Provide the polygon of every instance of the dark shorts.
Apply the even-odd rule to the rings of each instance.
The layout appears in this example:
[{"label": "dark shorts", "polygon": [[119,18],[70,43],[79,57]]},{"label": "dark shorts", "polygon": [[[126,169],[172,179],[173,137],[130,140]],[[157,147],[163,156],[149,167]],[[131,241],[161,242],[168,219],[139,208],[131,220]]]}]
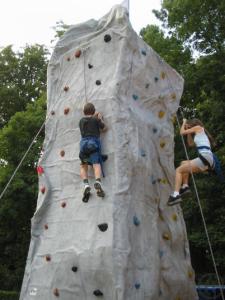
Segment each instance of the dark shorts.
[{"label": "dark shorts", "polygon": [[100,140],[97,138],[92,137],[88,137],[86,138],[82,138],[80,142],[80,150],[79,157],[81,161],[81,164],[87,164],[91,165],[96,164],[100,164],[101,162],[101,147]]}]

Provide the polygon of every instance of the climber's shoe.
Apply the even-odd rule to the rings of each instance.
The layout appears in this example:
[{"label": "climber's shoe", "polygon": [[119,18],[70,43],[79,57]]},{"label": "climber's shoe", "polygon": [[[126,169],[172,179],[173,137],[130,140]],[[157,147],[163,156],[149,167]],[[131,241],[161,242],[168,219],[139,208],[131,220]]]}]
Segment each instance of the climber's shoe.
[{"label": "climber's shoe", "polygon": [[180,188],[179,193],[179,194],[183,196],[184,194],[188,194],[191,193],[190,187],[188,186],[184,186],[186,187],[181,188],[183,187]]},{"label": "climber's shoe", "polygon": [[90,194],[91,189],[89,185],[90,184],[85,184],[84,187],[82,201],[86,203],[87,203],[89,199],[91,192]]},{"label": "climber's shoe", "polygon": [[94,184],[94,188],[96,189],[97,195],[98,196],[103,198],[105,196],[105,192],[103,191],[102,186],[100,181],[96,180]]},{"label": "climber's shoe", "polygon": [[181,202],[182,200],[181,195],[179,194],[176,196],[170,195],[169,199],[167,203],[168,206],[172,206],[177,204]]}]

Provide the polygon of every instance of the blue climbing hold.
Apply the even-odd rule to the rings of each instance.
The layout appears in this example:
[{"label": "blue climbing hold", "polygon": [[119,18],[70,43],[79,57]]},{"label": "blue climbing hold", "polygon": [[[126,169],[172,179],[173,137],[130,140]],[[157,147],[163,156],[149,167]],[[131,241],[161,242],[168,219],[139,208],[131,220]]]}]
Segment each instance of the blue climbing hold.
[{"label": "blue climbing hold", "polygon": [[159,77],[156,77],[154,79],[156,83],[159,79],[157,78]]},{"label": "blue climbing hold", "polygon": [[146,55],[147,54],[145,50],[142,50],[141,52],[145,57]]},{"label": "blue climbing hold", "polygon": [[152,174],[151,179],[152,184],[156,184],[157,180],[157,179],[154,178]]},{"label": "blue climbing hold", "polygon": [[153,128],[153,133],[157,133],[158,129],[157,131],[157,128]]},{"label": "blue climbing hold", "polygon": [[136,215],[134,216],[133,217],[133,223],[135,226],[139,226],[140,225],[140,221]]},{"label": "blue climbing hold", "polygon": [[150,85],[148,82],[145,86],[146,89],[148,89]]},{"label": "blue climbing hold", "polygon": [[164,251],[162,250],[160,250],[159,252],[159,256],[161,259],[164,254]]},{"label": "blue climbing hold", "polygon": [[135,284],[135,288],[138,289],[140,289],[141,285],[139,282],[136,282]]},{"label": "blue climbing hold", "polygon": [[142,148],[140,151],[141,156],[144,157],[146,156],[146,154],[144,150]]},{"label": "blue climbing hold", "polygon": [[132,95],[132,96],[135,101],[138,100],[139,97],[135,94]]}]

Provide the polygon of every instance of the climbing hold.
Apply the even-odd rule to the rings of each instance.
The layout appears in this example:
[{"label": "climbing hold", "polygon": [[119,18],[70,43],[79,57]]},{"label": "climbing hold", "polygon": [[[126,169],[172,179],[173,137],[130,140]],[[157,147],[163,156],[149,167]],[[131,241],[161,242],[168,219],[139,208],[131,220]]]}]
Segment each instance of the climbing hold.
[{"label": "climbing hold", "polygon": [[67,61],[69,62],[70,61],[70,57],[67,57]]},{"label": "climbing hold", "polygon": [[147,54],[145,50],[142,50],[141,52],[145,57],[146,55]]},{"label": "climbing hold", "polygon": [[175,212],[172,216],[172,220],[175,221],[177,221],[178,217],[177,219],[177,214]]},{"label": "climbing hold", "polygon": [[62,202],[61,205],[62,208],[65,208],[66,206],[66,202]]},{"label": "climbing hold", "polygon": [[133,217],[133,223],[135,226],[139,226],[140,225],[140,221],[136,215],[134,216]]},{"label": "climbing hold", "polygon": [[165,72],[161,72],[161,78],[164,79],[165,79],[166,75],[166,73]]},{"label": "climbing hold", "polygon": [[56,289],[53,289],[53,294],[57,297],[59,297],[59,292],[58,288],[54,288]]},{"label": "climbing hold", "polygon": [[81,54],[81,50],[77,50],[75,53],[75,57],[78,58],[79,58]]},{"label": "climbing hold", "polygon": [[106,223],[101,223],[103,224],[99,224],[98,227],[100,231],[105,232],[108,228],[108,224]]},{"label": "climbing hold", "polygon": [[163,148],[165,147],[166,143],[163,141],[160,142],[160,147]]},{"label": "climbing hold", "polygon": [[159,217],[161,221],[164,221],[164,218],[161,212],[159,212]]},{"label": "climbing hold", "polygon": [[145,86],[146,89],[149,88],[150,84],[148,82]]},{"label": "climbing hold", "polygon": [[193,274],[194,275],[192,270],[190,268],[188,271],[188,276],[191,280],[193,278]]},{"label": "climbing hold", "polygon": [[161,259],[164,254],[164,251],[162,250],[160,250],[159,252],[159,256]]},{"label": "climbing hold", "polygon": [[173,100],[176,100],[176,95],[177,94],[173,93],[172,92],[171,97]]},{"label": "climbing hold", "polygon": [[169,183],[168,182],[166,178],[161,178],[163,179],[159,179],[159,182],[165,184]]},{"label": "climbing hold", "polygon": [[41,189],[41,193],[44,194],[46,190],[47,189],[43,186]]},{"label": "climbing hold", "polygon": [[133,94],[132,96],[134,100],[137,100],[139,97],[137,95]]},{"label": "climbing hold", "polygon": [[111,36],[108,34],[107,33],[104,37],[104,40],[106,43],[111,41]]},{"label": "climbing hold", "polygon": [[88,63],[88,67],[89,69],[93,68],[93,65],[89,64]]},{"label": "climbing hold", "polygon": [[99,297],[103,296],[103,294],[100,290],[96,290],[92,293],[97,297]]},{"label": "climbing hold", "polygon": [[140,151],[141,156],[144,157],[146,156],[146,154],[144,150],[142,148]]},{"label": "climbing hold", "polygon": [[77,272],[78,271],[78,267],[74,266],[70,269],[74,272]]},{"label": "climbing hold", "polygon": [[175,300],[181,300],[181,297],[180,296],[176,296]]},{"label": "climbing hold", "polygon": [[161,110],[158,112],[158,117],[161,118],[163,118],[165,114],[165,112]]},{"label": "climbing hold", "polygon": [[51,256],[50,255],[46,255],[45,259],[46,259],[47,262],[51,261]]},{"label": "climbing hold", "polygon": [[45,230],[48,230],[48,224],[45,224],[44,226]]},{"label": "climbing hold", "polygon": [[163,239],[168,240],[170,240],[170,235],[167,233],[163,233]]},{"label": "climbing hold", "polygon": [[53,111],[51,111],[51,115],[55,115],[55,112]]},{"label": "climbing hold", "polygon": [[101,85],[101,81],[100,80],[96,80],[96,85]]},{"label": "climbing hold", "polygon": [[69,108],[65,108],[64,110],[64,114],[67,115],[69,113],[70,109]]},{"label": "climbing hold", "polygon": [[156,77],[154,79],[156,83],[158,81],[158,77]]},{"label": "climbing hold", "polygon": [[158,129],[154,127],[152,130],[153,130],[153,133],[157,133]]},{"label": "climbing hold", "polygon": [[141,287],[141,284],[138,282],[135,283],[135,288],[138,289]]},{"label": "climbing hold", "polygon": [[65,86],[64,89],[65,93],[66,92],[69,90],[69,86]]},{"label": "climbing hold", "polygon": [[63,158],[65,156],[65,152],[66,151],[62,150],[61,149],[60,154]]},{"label": "climbing hold", "polygon": [[38,165],[37,170],[38,175],[42,175],[44,172],[44,171],[43,167],[39,166]]},{"label": "climbing hold", "polygon": [[172,123],[175,124],[176,122],[176,115],[173,115],[171,119]]}]

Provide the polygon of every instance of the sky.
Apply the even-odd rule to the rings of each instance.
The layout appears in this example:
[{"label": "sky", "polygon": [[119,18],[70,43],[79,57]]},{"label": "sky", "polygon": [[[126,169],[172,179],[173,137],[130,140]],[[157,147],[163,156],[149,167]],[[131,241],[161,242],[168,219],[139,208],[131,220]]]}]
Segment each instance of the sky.
[{"label": "sky", "polygon": [[[37,43],[46,45],[47,47],[51,47],[51,40],[54,39],[54,32],[53,28],[57,22],[62,20],[65,24],[72,25],[86,21],[90,19],[95,19],[97,20],[106,14],[110,10],[113,5],[121,3],[122,0],[45,0],[0,0],[0,47],[4,47],[11,44],[17,49],[21,48],[25,46]],[[161,4],[161,0],[130,0],[130,18],[133,28],[138,34],[142,28],[149,24],[157,24],[159,23],[152,12],[152,9],[160,9]]]}]

